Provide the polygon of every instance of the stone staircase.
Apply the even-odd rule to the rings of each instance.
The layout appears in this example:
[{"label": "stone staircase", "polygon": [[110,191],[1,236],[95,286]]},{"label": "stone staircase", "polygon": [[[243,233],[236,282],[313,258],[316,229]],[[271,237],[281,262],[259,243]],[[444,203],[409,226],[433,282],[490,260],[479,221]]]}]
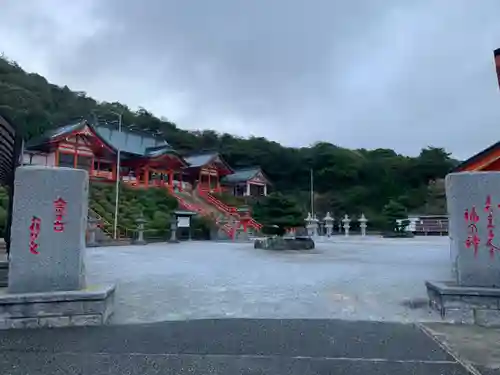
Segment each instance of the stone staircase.
[{"label": "stone staircase", "polygon": [[[238,207],[233,207],[226,204],[213,196],[210,192],[202,190],[203,191],[196,191],[192,194],[199,197],[199,199],[214,208],[218,211],[224,214],[234,218],[239,222],[242,217],[238,211]],[[254,232],[259,232],[262,228],[262,224],[259,223],[252,218],[247,218],[247,231]],[[238,230],[238,227],[234,228]]]},{"label": "stone staircase", "polygon": [[247,228],[243,228],[241,221],[242,217],[236,207],[229,206],[220,201],[207,191],[195,189],[188,191],[171,191],[171,193],[178,201],[181,207],[188,210],[198,212],[200,215],[211,218],[217,226],[217,230],[212,232],[213,236],[220,240],[224,240],[228,239],[245,241],[250,236],[254,235],[261,230],[262,225],[250,217],[247,221]]},{"label": "stone staircase", "polygon": [[95,236],[97,244],[104,246],[119,245],[125,245],[131,243],[131,238],[124,233],[119,227],[117,235],[117,240],[113,239],[112,231],[113,225],[104,218],[96,212],[91,208],[89,207],[88,219],[89,218],[95,219],[98,223]]},{"label": "stone staircase", "polygon": [[230,216],[220,211],[215,207],[206,202],[197,195],[195,191],[171,191],[172,196],[176,198],[181,208],[196,212],[200,215],[211,219],[216,225],[217,230],[212,232],[212,236],[218,239],[233,239],[235,234],[234,223]]}]

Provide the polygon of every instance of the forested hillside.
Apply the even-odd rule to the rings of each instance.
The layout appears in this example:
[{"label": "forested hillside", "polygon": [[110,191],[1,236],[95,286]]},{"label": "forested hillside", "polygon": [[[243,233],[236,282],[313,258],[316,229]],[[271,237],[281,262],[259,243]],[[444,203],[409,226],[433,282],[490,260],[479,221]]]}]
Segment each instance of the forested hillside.
[{"label": "forested hillside", "polygon": [[[5,113],[17,124],[23,127],[26,138],[31,138],[50,128],[63,125],[71,119],[85,117],[91,120],[95,116],[116,122],[116,115],[110,111],[123,113],[123,122],[127,125],[135,124],[139,128],[146,129],[163,137],[174,147],[182,152],[204,150],[218,150],[231,165],[237,167],[260,165],[274,184],[273,189],[294,196],[305,208],[309,203],[310,169],[314,169],[316,206],[318,212],[332,211],[337,215],[347,213],[356,215],[363,212],[369,217],[377,217],[390,199],[397,200],[410,211],[422,213],[441,213],[444,208],[441,183],[429,183],[444,177],[456,162],[441,148],[424,148],[418,157],[409,157],[397,154],[391,149],[368,150],[364,149],[350,150],[320,141],[311,147],[297,148],[285,147],[261,137],[245,139],[229,134],[219,134],[217,130],[191,131],[182,130],[166,119],[156,117],[145,109],[134,111],[119,103],[99,103],[82,92],[73,92],[67,86],[61,87],[49,83],[40,75],[26,73],[15,63],[0,57],[0,112]],[[381,142],[385,134],[380,134]]]}]

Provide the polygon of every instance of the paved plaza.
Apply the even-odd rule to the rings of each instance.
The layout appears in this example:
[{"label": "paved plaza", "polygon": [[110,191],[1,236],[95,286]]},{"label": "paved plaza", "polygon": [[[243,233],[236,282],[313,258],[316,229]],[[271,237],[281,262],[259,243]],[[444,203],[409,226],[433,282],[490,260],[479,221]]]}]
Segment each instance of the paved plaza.
[{"label": "paved plaza", "polygon": [[[328,242],[319,242],[312,252],[279,252],[253,249],[252,244],[201,242],[87,249],[88,278],[91,284],[114,282],[118,285],[115,316],[109,326],[5,331],[0,336],[0,372],[13,375],[80,374],[127,374],[136,375],[163,374],[219,375],[249,374],[302,375],[306,374],[387,375],[456,375],[479,374],[467,361],[475,362],[478,344],[457,347],[467,360],[464,361],[435,341],[428,330],[411,323],[440,321],[439,316],[428,309],[424,281],[428,279],[446,279],[450,277],[448,238],[434,237],[396,240],[339,236]],[[461,343],[471,331],[459,332],[437,323],[432,323],[433,334],[446,338],[446,343]],[[482,374],[496,374],[493,352],[487,359],[479,361]],[[490,343],[498,336],[491,334]]]},{"label": "paved plaza", "polygon": [[313,252],[279,252],[254,249],[251,243],[186,242],[178,244],[153,244],[142,246],[95,248],[87,250],[87,266],[88,278],[91,283],[115,282],[118,286],[115,315],[112,320],[113,324],[144,323],[172,320],[218,318],[287,318],[368,320],[398,322],[439,321],[438,315],[428,309],[424,280],[450,279],[448,237],[420,237],[413,239],[385,239],[374,237],[354,237],[346,238],[338,236],[329,242],[319,242]]}]

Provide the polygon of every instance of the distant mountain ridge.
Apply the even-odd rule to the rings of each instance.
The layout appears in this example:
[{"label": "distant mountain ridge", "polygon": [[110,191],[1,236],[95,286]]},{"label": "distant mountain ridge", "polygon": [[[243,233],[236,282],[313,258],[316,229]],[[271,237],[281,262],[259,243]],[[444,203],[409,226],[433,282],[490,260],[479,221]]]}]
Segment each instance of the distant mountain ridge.
[{"label": "distant mountain ridge", "polygon": [[71,91],[67,86],[61,87],[51,84],[42,75],[27,73],[17,64],[4,58],[0,58],[0,112],[6,114],[22,128],[27,139],[40,135],[45,131],[68,123],[76,118],[96,119],[110,123],[117,123],[117,113],[122,113],[123,124],[164,137],[172,147],[182,153],[188,153],[211,150],[220,152],[230,165],[238,168],[260,165],[273,184],[274,189],[294,196],[307,209],[309,204],[310,170],[314,170],[314,186],[317,198],[315,206],[318,213],[329,211],[340,214],[358,215],[363,212],[374,220],[379,216],[383,206],[391,199],[397,199],[410,210],[419,210],[428,203],[428,182],[442,178],[456,163],[444,149],[431,147],[423,149],[418,158],[400,155],[389,149],[364,150],[366,149],[350,150],[324,142],[319,142],[310,147],[295,148],[285,147],[261,137],[253,137],[246,139],[228,134],[220,134],[214,130],[189,131],[178,128],[173,122],[156,117],[144,108],[134,111],[119,103],[98,102],[82,92]]}]

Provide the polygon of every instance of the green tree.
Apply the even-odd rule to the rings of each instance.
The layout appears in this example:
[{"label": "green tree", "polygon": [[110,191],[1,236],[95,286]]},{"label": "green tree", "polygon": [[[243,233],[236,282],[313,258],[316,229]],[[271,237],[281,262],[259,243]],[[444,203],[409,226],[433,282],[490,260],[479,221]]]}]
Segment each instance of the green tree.
[{"label": "green tree", "polygon": [[426,199],[424,209],[423,211],[427,214],[434,215],[442,215],[447,213],[446,200],[446,196],[444,179],[438,179],[436,180],[431,180],[428,185]]},{"label": "green tree", "polygon": [[255,204],[253,212],[253,216],[266,227],[267,231],[282,236],[287,228],[300,226],[304,224],[304,218],[303,213],[295,201],[279,193],[272,193],[263,200]]},{"label": "green tree", "polygon": [[[385,220],[386,229],[395,231],[396,232],[402,231],[407,224],[407,210],[402,204],[395,200],[392,200],[383,207],[382,214]],[[397,222],[397,220],[403,220],[400,225]]]},{"label": "green tree", "polygon": [[[219,151],[233,168],[260,165],[273,184],[273,191],[278,191],[298,202],[304,208],[309,205],[310,169],[314,170],[315,202],[318,212],[348,212],[354,214],[364,213],[371,218],[370,222],[373,226],[380,222],[380,214],[386,203],[394,199],[411,211],[440,212],[444,207],[444,196],[428,185],[430,181],[439,181],[457,164],[444,149],[437,147],[425,147],[416,158],[398,154],[393,150],[380,148],[372,150],[360,149],[354,150],[343,148],[327,142],[319,142],[309,147],[294,148],[286,147],[262,137],[243,138],[211,130],[191,131],[181,129],[167,119],[158,117],[143,107],[135,111],[120,103],[98,102],[83,92],[76,92],[65,86],[61,87],[51,84],[43,77],[37,74],[27,73],[13,61],[0,57],[0,112],[8,115],[22,130],[27,139],[38,136],[46,130],[61,126],[76,118],[99,119],[114,122],[117,118],[111,111],[123,113],[123,124],[134,124],[137,129],[153,133],[164,138],[173,148],[184,153],[206,150]],[[145,215],[152,218],[157,209],[151,202],[157,197],[141,197],[135,208],[143,210]],[[104,201],[114,202],[111,199],[100,197]],[[107,210],[109,205],[100,205]],[[123,205],[124,212],[129,210]]]}]

